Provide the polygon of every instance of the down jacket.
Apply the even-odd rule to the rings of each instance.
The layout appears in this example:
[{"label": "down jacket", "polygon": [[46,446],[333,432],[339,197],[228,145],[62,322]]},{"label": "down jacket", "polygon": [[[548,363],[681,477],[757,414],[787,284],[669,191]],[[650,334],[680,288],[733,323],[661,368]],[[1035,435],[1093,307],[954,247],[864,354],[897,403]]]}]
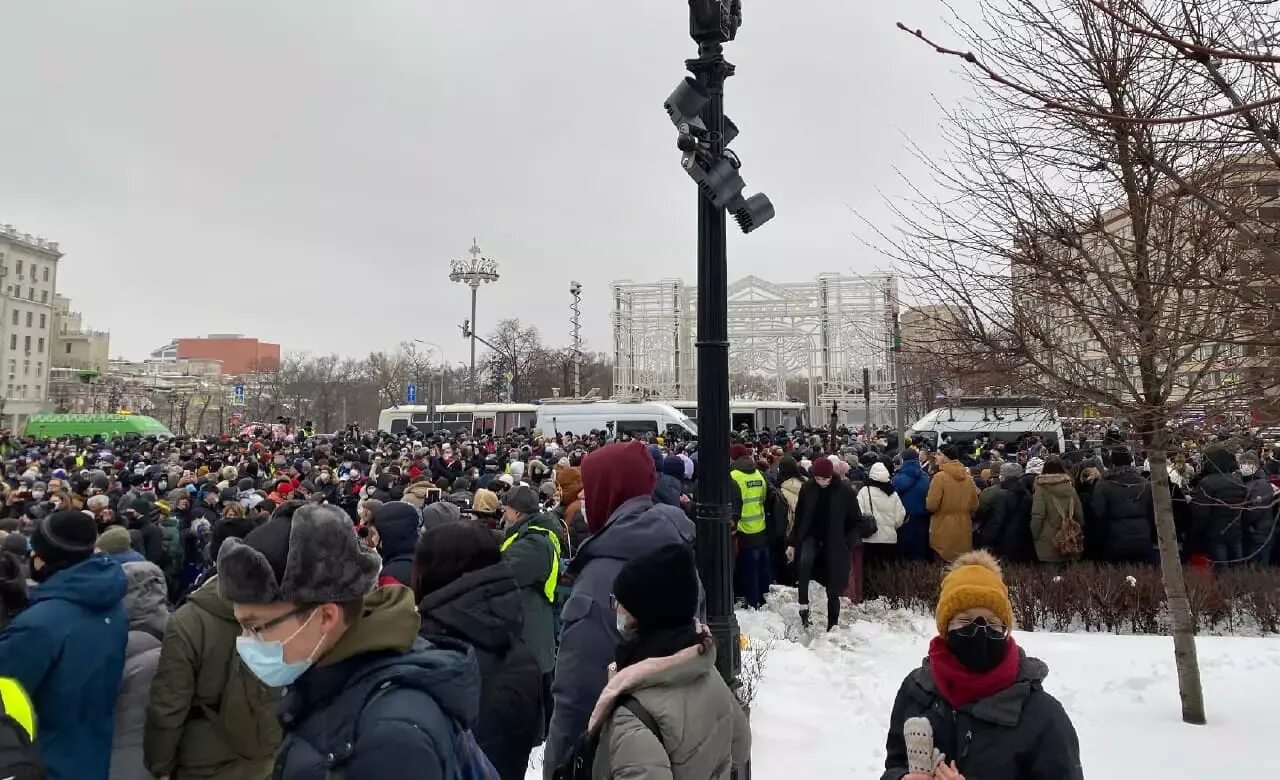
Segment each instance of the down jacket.
[{"label": "down jacket", "polygon": [[[896,493],[888,493],[870,483],[858,492],[859,509],[864,517],[875,517],[876,532],[862,541],[868,543],[897,544],[897,530],[905,523],[906,513],[901,500]],[[884,468],[882,464],[876,464],[880,469]]]},{"label": "down jacket", "polygon": [[1235,546],[1243,541],[1243,511],[1247,503],[1248,490],[1236,470],[1238,466],[1234,454],[1222,448],[1214,448],[1206,451],[1203,471],[1194,484],[1191,496],[1192,508],[1192,534],[1196,541],[1192,546],[1199,548],[1203,545],[1211,545],[1220,538]]},{"label": "down jacket", "polygon": [[[230,745],[213,719],[220,712],[232,662],[236,661],[235,638],[241,633],[230,604],[218,596],[216,576],[191,593],[186,602],[170,616],[163,639],[156,675],[151,686],[144,742],[147,767],[158,777],[169,775],[183,778],[217,778],[221,780],[260,780],[270,774],[275,748],[280,744],[280,730],[275,711],[278,695],[263,685],[240,699],[248,706],[242,711],[226,713],[228,718],[254,723],[271,749],[256,757],[241,757]],[[256,684],[245,669],[241,673],[241,681],[251,686]]]},{"label": "down jacket", "polygon": [[900,780],[909,773],[903,727],[907,718],[926,717],[932,725],[935,748],[946,755],[948,762],[955,761],[962,776],[976,780],[1084,780],[1076,731],[1062,705],[1041,687],[1049,669],[1042,661],[1023,655],[1014,685],[989,697],[955,710],[937,689],[927,660],[904,680],[893,705],[888,732],[886,768],[880,780]]},{"label": "down jacket", "polygon": [[165,575],[156,565],[146,561],[126,564],[122,567],[128,583],[124,602],[129,625],[124,672],[119,697],[116,705],[110,776],[111,780],[152,780],[153,776],[146,768],[143,749],[146,713],[151,685],[156,672],[161,650],[161,641],[169,614],[166,605],[167,587]]},{"label": "down jacket", "polygon": [[931,477],[925,473],[918,459],[904,459],[898,471],[892,476],[892,482],[896,491],[900,497],[910,518],[923,518],[929,513],[926,504],[931,485]]},{"label": "down jacket", "polygon": [[1152,493],[1147,482],[1133,466],[1122,466],[1107,470],[1098,480],[1092,495],[1093,520],[1105,526],[1107,543],[1106,554],[1109,559],[1124,559],[1150,555],[1153,546],[1154,516]]},{"label": "down jacket", "polygon": [[950,561],[962,554],[972,550],[972,537],[973,517],[978,507],[980,495],[977,487],[965,466],[959,461],[949,461],[942,465],[931,481],[926,501],[926,508],[933,514],[930,526],[930,545],[937,554],[946,561]]},{"label": "down jacket", "polygon": [[[715,649],[709,637],[702,644],[686,648],[671,656],[646,659],[618,672],[604,689],[591,716],[589,728],[601,732],[592,772],[593,780],[632,778],[684,780],[728,780],[734,767],[744,767],[750,755],[750,729],[743,709],[715,668]],[[629,710],[617,706],[624,695],[634,699],[653,719],[660,731],[660,739]]]}]

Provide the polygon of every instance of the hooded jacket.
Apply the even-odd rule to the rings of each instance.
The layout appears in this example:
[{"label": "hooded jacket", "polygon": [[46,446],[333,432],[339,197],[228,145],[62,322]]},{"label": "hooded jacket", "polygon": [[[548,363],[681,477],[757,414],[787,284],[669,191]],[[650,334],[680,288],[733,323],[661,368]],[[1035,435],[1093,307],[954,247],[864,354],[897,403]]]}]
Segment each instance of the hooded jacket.
[{"label": "hooded jacket", "polygon": [[475,650],[480,674],[480,700],[478,717],[472,730],[477,741],[503,780],[521,780],[527,774],[530,751],[542,739],[542,673],[533,654],[520,638],[523,618],[520,596],[510,566],[504,562],[464,574],[448,585],[424,596],[417,608],[421,617],[421,635],[428,639],[442,635],[465,641]]},{"label": "hooded jacket", "polygon": [[[716,670],[714,645],[708,640],[701,646],[691,646],[671,656],[646,659],[617,673],[605,688],[593,712],[591,728],[600,730],[600,740],[592,770],[592,780],[610,780],[617,777],[669,777],[673,780],[728,780],[734,767],[743,768],[750,756],[751,733],[744,710]],[[648,712],[659,726],[660,737],[652,733],[631,711],[616,706],[622,696],[630,696]]]},{"label": "hooded jacket", "polygon": [[983,780],[1083,780],[1078,739],[1073,725],[1061,704],[1041,687],[1049,669],[1042,661],[1023,655],[1014,685],[987,698],[955,710],[939,692],[927,662],[906,677],[896,697],[891,714],[887,742],[886,770],[880,780],[900,780],[909,772],[903,727],[907,718],[926,717],[932,726],[935,748],[945,754],[949,762],[955,760],[961,775]]},{"label": "hooded jacket", "polygon": [[1133,558],[1150,555],[1153,546],[1154,516],[1152,493],[1148,483],[1134,467],[1126,465],[1107,470],[1098,480],[1092,494],[1093,519],[1104,525],[1107,542],[1106,553],[1108,558]]},{"label": "hooded jacket", "polygon": [[607,668],[612,661],[620,638],[616,626],[616,615],[609,601],[615,576],[627,561],[671,543],[692,544],[696,533],[692,521],[674,507],[655,505],[651,497],[654,472],[651,457],[640,442],[605,446],[585,458],[582,472],[587,500],[588,522],[595,527],[594,534],[583,543],[569,569],[574,578],[573,589],[562,611],[562,630],[553,686],[554,708],[544,755],[544,773],[547,778],[565,760],[575,741],[587,728],[590,713],[607,681]]},{"label": "hooded jacket", "polygon": [[274,767],[277,780],[312,780],[342,771],[348,780],[449,780],[458,775],[457,733],[474,725],[478,712],[480,677],[475,654],[467,643],[442,637],[427,640],[419,637],[420,623],[412,591],[404,587],[379,588],[365,598],[363,613],[329,652],[286,689],[278,710],[285,735]]},{"label": "hooded jacket", "polygon": [[[1247,500],[1250,508],[1245,511],[1243,520],[1244,528],[1245,555],[1251,555],[1269,542],[1274,543],[1274,534],[1277,518],[1277,495],[1264,473],[1259,471],[1243,480],[1248,491]],[[1260,565],[1266,565],[1266,560],[1253,561]]]},{"label": "hooded jacket", "polygon": [[[230,604],[218,596],[216,578],[212,578],[188,596],[187,601],[171,615],[167,625],[154,680],[151,685],[144,743],[147,766],[156,777],[171,775],[183,778],[217,778],[221,780],[258,780],[269,774],[281,731],[275,712],[278,693],[258,683],[251,696],[237,699],[246,709],[228,713],[226,717],[255,724],[270,749],[258,757],[243,757],[230,747],[214,719],[221,710],[232,663],[236,661],[235,638],[241,633]],[[251,687],[256,683],[247,669],[242,670],[242,680]]]},{"label": "hooded jacket", "polygon": [[504,541],[509,542],[504,548],[503,556],[509,564],[517,585],[523,609],[523,641],[538,660],[539,667],[545,675],[555,669],[556,642],[553,604],[546,596],[546,584],[554,569],[558,571],[559,555],[551,537],[560,535],[559,522],[550,514],[539,514],[522,520],[504,532]]},{"label": "hooded jacket", "polygon": [[158,665],[162,638],[169,615],[166,604],[167,586],[164,573],[151,562],[128,563],[122,567],[128,583],[124,604],[129,623],[123,679],[116,707],[110,771],[111,780],[153,780],[145,765],[143,751],[144,733],[150,688]]},{"label": "hooded jacket", "polygon": [[979,503],[980,494],[976,485],[962,462],[952,460],[942,465],[931,481],[926,500],[926,507],[932,514],[930,529],[930,545],[944,560],[949,561],[972,549],[972,519]]},{"label": "hooded jacket", "polygon": [[566,524],[570,524],[582,506],[578,496],[582,489],[581,469],[572,467],[564,467],[556,469],[555,476],[555,481],[561,492],[561,516]]},{"label": "hooded jacket", "polygon": [[1003,479],[982,491],[976,517],[976,544],[995,553],[1003,560],[1030,562],[1035,548],[1030,529],[1030,516],[1032,505],[1032,496],[1028,493],[1021,475]]},{"label": "hooded jacket", "polygon": [[434,488],[432,484],[426,481],[419,481],[413,483],[406,487],[403,494],[402,501],[411,505],[421,510],[426,504],[426,500],[429,494]]},{"label": "hooded jacket", "polygon": [[930,476],[924,472],[918,459],[914,460],[908,460],[904,459],[898,471],[892,476],[892,484],[902,501],[909,518],[924,518],[928,513],[926,502],[930,488],[931,480]]},{"label": "hooded jacket", "polygon": [[890,484],[887,468],[880,462],[871,467],[870,475],[873,484],[868,484],[858,492],[859,509],[862,515],[874,517],[876,526],[875,534],[863,540],[867,543],[888,544],[897,544],[897,530],[905,523],[906,511],[899,496],[894,492],[887,492],[874,483]]},{"label": "hooded jacket", "polygon": [[114,729],[114,714],[122,678],[129,625],[123,607],[127,578],[119,565],[101,552],[76,565],[58,572],[32,590],[28,608],[14,618],[0,636],[0,677],[14,678],[32,698],[38,723],[38,745],[50,780],[107,780]]},{"label": "hooded jacket", "polygon": [[1223,448],[1212,448],[1206,451],[1203,471],[1194,485],[1191,499],[1192,507],[1192,534],[1202,543],[1211,544],[1220,538],[1232,543],[1240,543],[1243,537],[1243,510],[1247,503],[1248,491],[1239,475],[1235,473],[1238,467],[1234,454]]},{"label": "hooded jacket", "polygon": [[1036,478],[1032,503],[1031,526],[1037,558],[1043,563],[1057,563],[1080,559],[1080,554],[1067,555],[1058,550],[1055,540],[1065,520],[1070,517],[1083,529],[1085,522],[1083,507],[1069,476],[1065,474],[1042,474]]},{"label": "hooded jacket", "polygon": [[421,516],[417,508],[407,502],[393,501],[379,506],[374,512],[374,522],[380,542],[379,549],[383,562],[380,580],[382,585],[393,581],[411,588],[414,551],[419,535]]}]

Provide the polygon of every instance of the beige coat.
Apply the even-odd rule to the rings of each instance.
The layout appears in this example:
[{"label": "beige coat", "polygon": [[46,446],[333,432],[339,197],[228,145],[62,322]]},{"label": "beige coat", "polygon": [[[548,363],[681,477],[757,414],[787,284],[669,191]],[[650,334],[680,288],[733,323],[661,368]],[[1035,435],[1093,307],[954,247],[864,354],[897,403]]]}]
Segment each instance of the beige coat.
[{"label": "beige coat", "polygon": [[930,546],[943,560],[951,561],[960,555],[972,550],[972,518],[979,504],[980,492],[968,471],[960,461],[949,461],[941,466],[938,472],[932,478],[926,500],[926,507],[932,514],[930,525]]},{"label": "beige coat", "polygon": [[[746,714],[715,668],[715,650],[708,637],[702,646],[689,647],[672,656],[644,660],[617,673],[603,691],[591,716],[589,729],[603,729],[592,772],[592,780],[728,780],[733,766],[743,767],[750,756],[750,732]],[[629,695],[650,713],[661,731],[661,742],[630,710],[616,706],[621,696]]]}]

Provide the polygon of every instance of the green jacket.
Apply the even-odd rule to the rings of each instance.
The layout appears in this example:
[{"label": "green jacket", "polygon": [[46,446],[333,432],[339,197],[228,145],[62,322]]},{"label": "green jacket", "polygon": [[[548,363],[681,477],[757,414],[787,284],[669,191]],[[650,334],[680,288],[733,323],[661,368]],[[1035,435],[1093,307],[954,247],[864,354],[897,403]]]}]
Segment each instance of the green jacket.
[{"label": "green jacket", "polygon": [[551,673],[555,667],[556,643],[553,606],[545,593],[548,579],[559,565],[559,554],[549,534],[559,539],[559,520],[550,514],[541,514],[525,519],[504,533],[504,557],[512,568],[520,592],[523,615],[522,639],[534,655],[543,674]]},{"label": "green jacket", "polygon": [[[733,767],[743,767],[750,756],[751,731],[743,709],[716,669],[714,647],[708,641],[702,651],[695,645],[671,656],[647,659],[618,672],[604,689],[591,717],[590,729],[601,729],[600,740],[592,770],[592,780],[631,778],[650,780],[729,780]],[[624,696],[630,696],[651,715],[661,735],[661,741],[629,710],[618,706]]]},{"label": "green jacket", "polygon": [[176,774],[182,780],[193,778],[217,778],[221,780],[262,780],[270,775],[281,735],[275,711],[278,695],[274,690],[261,685],[255,701],[242,712],[226,714],[240,722],[253,722],[273,748],[269,754],[253,759],[242,758],[231,748],[211,716],[219,712],[240,630],[229,603],[218,597],[216,577],[190,595],[186,603],[172,614],[167,624],[156,675],[152,683],[144,738],[145,764],[156,777]]},{"label": "green jacket", "polygon": [[180,528],[180,517],[175,514],[170,514],[159,522],[164,535],[165,553],[166,551],[164,570],[165,574],[171,578],[179,579],[183,576],[184,562],[184,554]]}]

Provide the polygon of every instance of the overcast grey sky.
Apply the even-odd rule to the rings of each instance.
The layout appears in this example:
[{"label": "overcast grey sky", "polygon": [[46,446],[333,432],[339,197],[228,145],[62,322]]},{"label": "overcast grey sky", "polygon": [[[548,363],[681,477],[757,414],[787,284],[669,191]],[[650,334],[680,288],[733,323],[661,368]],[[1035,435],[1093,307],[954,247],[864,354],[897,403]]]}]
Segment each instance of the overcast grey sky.
[{"label": "overcast grey sky", "polygon": [[[59,287],[92,326],[112,331],[112,354],[137,358],[172,337],[236,331],[284,344],[285,349],[361,355],[411,337],[433,340],[461,360],[467,351],[455,325],[468,315],[466,289],[447,280],[448,261],[465,253],[473,236],[500,263],[502,280],[480,292],[480,332],[507,315],[538,324],[550,344],[567,344],[567,283],[573,277],[584,283],[584,332],[591,349],[608,349],[607,286],[611,280],[695,277],[695,188],[679,168],[674,131],[661,107],[693,52],[683,0],[375,0],[127,0],[43,0],[6,3],[0,66],[0,220],[63,242]],[[850,235],[857,225],[847,207],[882,215],[878,190],[903,191],[892,168],[911,164],[906,139],[936,145],[937,100],[952,102],[964,90],[951,65],[893,28],[898,19],[942,32],[938,0],[745,0],[745,24],[727,53],[739,70],[728,86],[726,109],[743,131],[737,143],[749,192],[766,191],[779,216],[751,236],[730,232],[730,278],[754,274],[777,280],[809,279],[822,271],[873,270],[878,262]]]}]

